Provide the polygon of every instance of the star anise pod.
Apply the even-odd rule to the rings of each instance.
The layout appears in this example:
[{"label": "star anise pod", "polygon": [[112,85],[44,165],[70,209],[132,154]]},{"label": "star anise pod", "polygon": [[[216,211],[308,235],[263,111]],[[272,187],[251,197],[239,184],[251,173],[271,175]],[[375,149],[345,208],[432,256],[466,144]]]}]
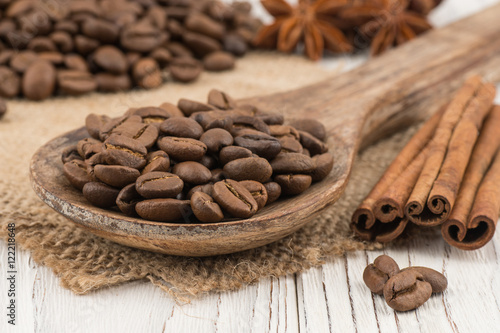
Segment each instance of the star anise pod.
[{"label": "star anise pod", "polygon": [[414,38],[418,35],[432,28],[431,24],[427,20],[425,16],[409,9],[409,0],[370,0],[363,4],[344,9],[340,15],[343,19],[357,22],[360,26],[358,31],[362,38],[371,40],[371,55],[379,55],[392,46],[396,46]]},{"label": "star anise pod", "polygon": [[334,25],[334,17],[347,2],[347,0],[300,0],[297,6],[293,7],[284,0],[260,0],[265,9],[276,19],[273,23],[262,28],[257,35],[254,41],[256,46],[271,48],[276,48],[280,51],[287,52],[292,52],[301,41],[304,45],[306,55],[313,60],[317,60],[321,58],[325,49],[335,52],[350,52],[352,47],[341,30]]}]

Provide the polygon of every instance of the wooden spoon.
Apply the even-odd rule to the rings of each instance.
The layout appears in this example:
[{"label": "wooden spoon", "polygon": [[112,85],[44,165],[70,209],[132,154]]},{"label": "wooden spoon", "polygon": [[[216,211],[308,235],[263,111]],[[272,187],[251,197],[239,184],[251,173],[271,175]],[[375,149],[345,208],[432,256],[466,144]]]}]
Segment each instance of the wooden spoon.
[{"label": "wooden spoon", "polygon": [[281,112],[288,117],[310,117],[322,120],[328,131],[330,151],[335,159],[334,169],[328,177],[297,197],[277,202],[265,208],[252,218],[213,224],[185,224],[159,223],[126,216],[121,213],[100,209],[89,204],[78,191],[71,187],[62,174],[61,150],[87,136],[85,129],[76,130],[56,138],[39,149],[33,157],[31,165],[31,177],[34,190],[48,205],[84,228],[98,235],[129,246],[169,254],[191,256],[205,256],[235,252],[257,247],[274,241],[292,233],[310,221],[324,208],[334,203],[340,196],[346,186],[354,158],[361,144],[371,143],[377,138],[425,117],[445,103],[466,77],[472,74],[481,74],[490,80],[498,80],[500,74],[500,4],[480,13],[443,28],[435,30],[380,57],[371,60],[359,68],[326,81],[296,90],[269,96],[247,99],[241,102],[254,104],[266,110]]}]

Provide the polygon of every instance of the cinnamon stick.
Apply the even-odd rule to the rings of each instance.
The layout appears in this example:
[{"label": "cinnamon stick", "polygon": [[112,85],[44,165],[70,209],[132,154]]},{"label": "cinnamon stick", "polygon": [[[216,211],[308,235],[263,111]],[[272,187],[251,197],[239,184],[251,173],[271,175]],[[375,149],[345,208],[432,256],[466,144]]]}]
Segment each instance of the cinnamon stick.
[{"label": "cinnamon stick", "polygon": [[[500,106],[495,106],[487,117],[483,128],[475,146],[460,189],[454,207],[448,220],[444,222],[441,228],[442,236],[448,244],[464,250],[473,250],[482,247],[493,237],[498,217],[498,208],[494,205],[500,197],[499,193],[494,193],[499,186],[500,180],[493,180],[497,176],[492,174],[497,166],[492,166],[488,172],[489,178],[484,177],[496,153],[496,160],[500,159],[498,152],[500,145]],[[482,181],[483,182],[481,194],[477,191]],[[487,195],[490,197],[481,198]]]},{"label": "cinnamon stick", "polygon": [[[448,216],[451,211],[455,198],[480,127],[488,111],[492,106],[496,88],[491,84],[483,84],[480,77],[475,76],[468,79],[454,98],[445,112],[437,128],[431,143],[430,152],[415,186],[405,207],[405,213],[409,220],[418,225],[433,226],[441,224]],[[433,188],[436,181],[436,189]]]}]

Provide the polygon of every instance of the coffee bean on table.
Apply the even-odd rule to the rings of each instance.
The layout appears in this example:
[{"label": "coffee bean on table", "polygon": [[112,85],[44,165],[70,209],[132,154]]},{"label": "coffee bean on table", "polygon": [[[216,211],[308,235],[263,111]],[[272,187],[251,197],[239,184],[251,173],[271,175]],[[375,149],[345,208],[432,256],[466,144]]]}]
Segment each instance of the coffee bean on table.
[{"label": "coffee bean on table", "polygon": [[210,153],[218,153],[222,148],[233,145],[233,136],[227,131],[221,128],[214,128],[208,130],[201,135],[200,141],[206,144],[207,148]]},{"label": "coffee bean on table", "polygon": [[172,173],[180,177],[185,183],[196,185],[205,184],[209,182],[212,177],[210,170],[201,164],[197,162],[191,161],[187,161],[176,164],[172,169]]},{"label": "coffee bean on table", "polygon": [[160,151],[156,151],[148,153],[146,157],[147,163],[145,167],[143,168],[142,173],[143,174],[154,171],[160,171],[167,172],[170,168],[170,159],[168,155],[164,151],[158,150]]},{"label": "coffee bean on table", "polygon": [[381,255],[374,260],[374,263],[368,265],[365,269],[363,273],[363,279],[365,283],[372,292],[378,294],[382,294],[385,283],[389,280],[389,278],[396,274],[400,271],[399,267],[395,261],[390,257],[386,255]]},{"label": "coffee bean on table", "polygon": [[132,82],[129,76],[125,74],[119,75],[112,74],[108,73],[98,73],[94,76],[97,86],[97,90],[104,92],[115,92],[131,90],[130,89],[132,85]]},{"label": "coffee bean on table", "polygon": [[150,58],[142,58],[134,64],[133,69],[133,75],[134,79],[139,86],[143,88],[150,89],[158,87],[162,82],[161,73],[158,64],[154,59]]},{"label": "coffee bean on table", "polygon": [[213,187],[213,197],[218,204],[226,211],[234,217],[239,218],[248,218],[254,215],[258,209],[258,205],[257,203],[249,191],[243,186],[236,181],[231,179],[227,179],[222,181],[215,183]]},{"label": "coffee bean on table", "polygon": [[171,75],[175,79],[181,82],[189,82],[195,80],[201,73],[203,68],[200,62],[194,58],[186,57],[178,58],[173,59],[168,68]]},{"label": "coffee bean on table", "polygon": [[158,140],[158,147],[164,151],[173,159],[177,161],[197,161],[201,159],[206,152],[207,148],[205,144],[198,140],[193,139],[189,138],[169,137],[163,137]]},{"label": "coffee bean on table", "polygon": [[201,222],[209,223],[213,223],[221,221],[225,217],[220,207],[214,200],[211,196],[201,191],[198,191],[193,193],[190,199],[190,203],[194,214]]},{"label": "coffee bean on table", "polygon": [[98,207],[103,208],[108,208],[112,207],[116,205],[116,200],[120,191],[120,190],[100,182],[87,182],[83,187],[82,191],[84,196],[89,202]]},{"label": "coffee bean on table", "polygon": [[136,189],[138,193],[142,196],[146,198],[173,198],[179,194],[183,190],[184,182],[180,178],[180,177],[172,173],[164,172],[153,171],[142,175],[136,181]]},{"label": "coffee bean on table", "polygon": [[25,50],[20,52],[16,54],[13,54],[10,60],[10,68],[14,70],[19,73],[24,73],[35,61],[39,60],[39,56],[33,51],[29,50]]},{"label": "coffee bean on table", "polygon": [[243,147],[235,146],[228,146],[221,149],[219,155],[219,160],[222,165],[224,165],[231,161],[241,158],[252,157],[253,153],[249,150]]},{"label": "coffee bean on table", "polygon": [[271,176],[273,171],[271,166],[269,162],[265,159],[260,157],[248,157],[236,159],[225,164],[223,169],[231,179],[234,179],[239,181],[244,180],[252,180],[257,181],[263,183],[269,180]]},{"label": "coffee bean on table", "polygon": [[182,98],[180,98],[177,105],[179,109],[183,112],[183,114],[187,117],[191,116],[193,113],[203,111],[210,111],[215,109],[214,107],[208,104],[198,102]]},{"label": "coffee bean on table", "polygon": [[235,62],[234,56],[227,52],[219,51],[209,54],[203,58],[203,65],[206,70],[211,71],[223,71],[228,70],[234,68]]},{"label": "coffee bean on table", "polygon": [[52,95],[55,86],[56,78],[56,71],[54,67],[50,62],[43,60],[38,60],[33,63],[27,68],[22,80],[22,89],[23,93],[28,99],[37,100],[42,100]]},{"label": "coffee bean on table", "polygon": [[161,123],[160,128],[162,133],[168,136],[185,137],[185,138],[200,139],[204,131],[202,127],[194,120],[190,118],[180,117],[174,117],[168,119]]},{"label": "coffee bean on table", "polygon": [[112,74],[122,74],[127,72],[129,66],[125,57],[122,51],[115,47],[110,45],[106,45],[97,49],[92,56],[92,60],[94,61],[96,65],[103,69],[103,70]]},{"label": "coffee bean on table", "polygon": [[97,90],[97,84],[91,73],[83,71],[77,70],[59,70],[57,74],[57,80],[60,91],[65,94],[72,95],[79,95],[91,92]]},{"label": "coffee bean on table", "polygon": [[223,92],[215,89],[213,89],[209,92],[208,99],[208,104],[209,104],[217,108],[217,109],[224,110],[232,109],[236,107],[236,103],[235,102],[230,96]]},{"label": "coffee bean on table", "polygon": [[144,219],[149,220],[163,222],[182,222],[188,220],[192,212],[189,200],[181,200],[170,198],[165,199],[161,198],[159,199],[151,199],[138,202],[135,207],[137,214]]},{"label": "coffee bean on table", "polygon": [[391,277],[386,283],[383,290],[385,300],[390,307],[398,311],[406,311],[414,309],[425,303],[430,297],[432,293],[432,288],[430,283],[426,282],[421,274],[415,270],[405,270]]},{"label": "coffee bean on table", "polygon": [[444,291],[447,287],[447,280],[445,276],[441,273],[433,269],[427,267],[415,266],[411,266],[400,271],[413,270],[417,272],[422,275],[424,281],[430,283],[433,293],[439,293]]}]

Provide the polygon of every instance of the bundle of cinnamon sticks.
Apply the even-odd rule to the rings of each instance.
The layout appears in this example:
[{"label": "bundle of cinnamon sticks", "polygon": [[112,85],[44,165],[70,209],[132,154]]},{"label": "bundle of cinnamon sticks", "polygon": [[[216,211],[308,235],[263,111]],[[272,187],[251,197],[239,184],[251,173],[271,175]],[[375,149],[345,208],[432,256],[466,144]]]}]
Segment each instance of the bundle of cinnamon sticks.
[{"label": "bundle of cinnamon sticks", "polygon": [[493,105],[495,94],[495,85],[485,82],[478,76],[473,76],[465,81],[452,100],[431,117],[411,139],[388,168],[379,181],[353,214],[351,226],[356,235],[363,239],[389,242],[401,235],[409,223],[426,227],[440,226],[443,238],[451,245],[464,250],[473,250],[482,247],[493,237],[499,215],[500,205],[500,106]]}]

